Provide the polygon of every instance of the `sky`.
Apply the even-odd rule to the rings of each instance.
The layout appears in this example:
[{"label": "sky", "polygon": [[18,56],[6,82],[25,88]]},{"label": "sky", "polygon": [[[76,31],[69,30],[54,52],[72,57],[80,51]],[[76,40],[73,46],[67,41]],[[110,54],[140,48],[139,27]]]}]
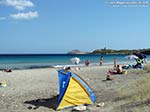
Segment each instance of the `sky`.
[{"label": "sky", "polygon": [[137,49],[150,48],[150,21],[150,1],[146,0],[82,0],[0,0],[0,54],[5,54],[38,53],[66,53],[74,49],[78,49],[81,51],[86,51],[90,52],[96,49],[101,49],[105,47],[111,49]]}]

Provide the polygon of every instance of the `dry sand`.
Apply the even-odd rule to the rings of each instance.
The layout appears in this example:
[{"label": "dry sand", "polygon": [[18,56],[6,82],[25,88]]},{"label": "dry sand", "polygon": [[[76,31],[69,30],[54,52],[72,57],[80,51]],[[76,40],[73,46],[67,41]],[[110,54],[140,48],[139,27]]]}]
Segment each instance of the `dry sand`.
[{"label": "dry sand", "polygon": [[[0,71],[0,81],[5,80],[8,86],[4,87],[0,87],[0,112],[51,112],[55,111],[55,106],[57,101],[58,89],[58,79],[57,72],[55,69],[51,68],[47,68],[45,69],[41,69],[19,70],[14,70],[13,72],[9,73],[4,72]],[[93,67],[81,67],[80,71],[73,70],[77,73],[88,82],[91,86],[93,90],[96,95],[97,99],[95,104],[87,107],[88,108],[87,112],[116,112],[116,109],[125,103],[125,102],[118,100],[119,96],[117,91],[122,85],[126,85],[133,80],[137,78],[138,78],[136,74],[117,75],[113,76],[115,80],[111,81],[106,81],[106,73],[108,69],[112,68],[112,66],[97,66]],[[104,107],[96,107],[97,104],[103,102],[105,103]],[[61,112],[68,112],[72,110],[69,108],[61,110]],[[124,112],[128,112],[128,108],[124,108],[125,109],[120,111]]]}]

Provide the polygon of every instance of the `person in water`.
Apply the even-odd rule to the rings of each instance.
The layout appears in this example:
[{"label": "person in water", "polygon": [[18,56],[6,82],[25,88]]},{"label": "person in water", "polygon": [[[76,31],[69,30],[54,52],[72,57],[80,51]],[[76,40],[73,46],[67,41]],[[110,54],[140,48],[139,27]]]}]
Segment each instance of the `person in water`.
[{"label": "person in water", "polygon": [[118,67],[117,66],[117,61],[115,57],[114,59],[114,68]]},{"label": "person in water", "polygon": [[101,56],[100,61],[100,65],[101,67],[104,62],[103,56]]},{"label": "person in water", "polygon": [[90,62],[89,60],[86,60],[85,63],[86,66],[89,66]]}]

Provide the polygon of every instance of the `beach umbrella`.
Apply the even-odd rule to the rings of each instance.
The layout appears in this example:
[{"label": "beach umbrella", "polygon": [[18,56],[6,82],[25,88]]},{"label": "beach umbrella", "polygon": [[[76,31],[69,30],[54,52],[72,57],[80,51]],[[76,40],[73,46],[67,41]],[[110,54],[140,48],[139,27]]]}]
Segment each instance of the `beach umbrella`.
[{"label": "beach umbrella", "polygon": [[128,55],[124,57],[130,60],[135,60],[139,58],[135,55]]},{"label": "beach umbrella", "polygon": [[75,57],[70,59],[72,60],[71,61],[72,63],[77,65],[78,63],[79,65],[80,59],[81,58]]},{"label": "beach umbrella", "polygon": [[146,55],[142,53],[137,53],[135,54],[138,58],[142,59],[146,58]]}]

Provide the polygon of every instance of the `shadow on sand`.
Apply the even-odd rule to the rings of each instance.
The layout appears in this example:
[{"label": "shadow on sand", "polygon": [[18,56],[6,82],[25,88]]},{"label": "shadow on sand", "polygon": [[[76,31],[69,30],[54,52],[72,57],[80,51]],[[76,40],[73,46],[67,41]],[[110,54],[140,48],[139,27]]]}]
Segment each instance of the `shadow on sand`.
[{"label": "shadow on sand", "polygon": [[39,99],[28,101],[23,102],[26,104],[30,104],[35,106],[33,109],[32,106],[29,106],[28,109],[31,109],[29,110],[34,109],[34,110],[40,107],[41,106],[53,109],[54,110],[56,110],[56,106],[58,98],[59,95],[53,97],[52,98],[44,99]]}]

